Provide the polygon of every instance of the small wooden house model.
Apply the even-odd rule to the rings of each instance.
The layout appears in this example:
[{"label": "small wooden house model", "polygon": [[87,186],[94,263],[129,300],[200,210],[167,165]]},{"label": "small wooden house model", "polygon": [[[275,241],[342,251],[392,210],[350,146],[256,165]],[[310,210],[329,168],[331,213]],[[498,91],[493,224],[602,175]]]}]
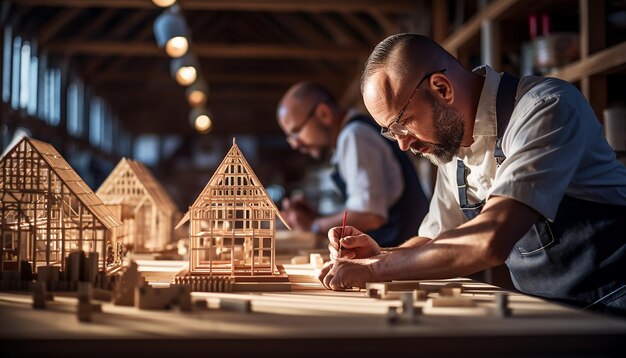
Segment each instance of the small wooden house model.
[{"label": "small wooden house model", "polygon": [[181,216],[179,211],[174,202],[163,187],[143,164],[133,160],[123,158],[99,188],[96,193],[113,212],[118,214],[123,224],[117,231],[118,242],[122,242],[128,250],[138,252],[154,251],[163,250],[167,244],[173,241],[174,226]]},{"label": "small wooden house model", "polygon": [[287,277],[277,269],[275,262],[275,221],[277,217],[288,227],[233,139],[233,145],[200,195],[177,226],[189,221],[190,245],[188,276],[208,276],[231,277],[233,282],[263,282],[282,281]]},{"label": "small wooden house model", "polygon": [[122,265],[116,245],[114,228],[122,224],[118,220],[56,150],[52,145],[29,138],[24,138],[0,159],[0,205],[1,215],[0,236],[2,244],[2,251],[0,257],[0,271],[23,271],[22,262],[28,262],[33,273],[40,266],[56,266],[65,271],[67,258],[71,252],[83,251],[97,254],[99,271],[106,271]]}]

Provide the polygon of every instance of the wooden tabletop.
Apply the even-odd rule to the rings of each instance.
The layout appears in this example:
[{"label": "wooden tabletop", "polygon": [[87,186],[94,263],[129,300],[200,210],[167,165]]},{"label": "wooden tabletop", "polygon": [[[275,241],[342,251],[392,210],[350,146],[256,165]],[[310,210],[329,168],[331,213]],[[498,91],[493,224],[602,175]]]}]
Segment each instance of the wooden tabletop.
[{"label": "wooden tabletop", "polygon": [[[511,317],[502,318],[493,314],[495,292],[502,291],[496,287],[466,279],[420,281],[421,287],[429,287],[429,298],[437,299],[436,289],[452,282],[463,285],[462,296],[472,300],[476,307],[432,307],[429,301],[415,301],[415,307],[424,311],[413,318],[404,317],[401,312],[402,302],[398,299],[379,299],[367,297],[366,291],[334,292],[325,290],[311,279],[303,279],[303,270],[295,271],[303,285],[294,285],[294,291],[266,293],[192,293],[192,301],[207,301],[209,309],[195,309],[191,312],[182,312],[177,308],[170,310],[142,310],[102,303],[102,313],[93,313],[93,322],[79,322],[77,318],[77,300],[75,295],[56,294],[45,310],[33,310],[31,295],[23,293],[0,292],[0,338],[8,351],[21,354],[63,352],[64,358],[88,350],[95,355],[109,355],[113,352],[131,352],[173,356],[178,353],[210,352],[219,354],[288,356],[317,353],[376,355],[397,352],[414,352],[443,354],[518,355],[538,354],[595,355],[609,355],[622,353],[626,336],[626,320],[584,312],[518,293],[509,293]],[[221,301],[251,301],[251,312],[228,311],[219,308]],[[400,314],[394,324],[388,318],[389,307],[398,307]]]}]

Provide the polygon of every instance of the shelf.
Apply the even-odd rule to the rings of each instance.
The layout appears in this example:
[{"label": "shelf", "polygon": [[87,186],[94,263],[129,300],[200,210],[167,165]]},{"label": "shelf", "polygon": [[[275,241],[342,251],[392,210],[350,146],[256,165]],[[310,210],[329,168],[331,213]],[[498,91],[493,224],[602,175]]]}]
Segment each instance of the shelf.
[{"label": "shelf", "polygon": [[626,41],[601,51],[596,52],[585,59],[580,60],[560,69],[556,72],[548,75],[548,76],[558,78],[572,82],[578,81],[586,77],[592,76],[626,64]]},{"label": "shelf", "polygon": [[492,21],[501,17],[513,9],[515,5],[516,5],[524,1],[522,0],[502,0],[498,1],[495,1],[490,4],[481,11],[480,11],[452,34],[441,44],[448,51],[454,54],[461,46],[469,41],[472,37],[477,36],[480,32],[483,21]]}]

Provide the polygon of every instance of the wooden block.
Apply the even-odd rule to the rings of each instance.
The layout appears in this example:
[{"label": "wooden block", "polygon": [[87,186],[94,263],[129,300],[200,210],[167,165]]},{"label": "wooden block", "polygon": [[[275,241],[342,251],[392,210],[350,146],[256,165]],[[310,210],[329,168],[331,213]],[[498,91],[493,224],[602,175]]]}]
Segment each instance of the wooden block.
[{"label": "wooden block", "polygon": [[193,302],[193,306],[195,310],[208,310],[208,304],[207,300],[198,300]]},{"label": "wooden block", "polygon": [[512,311],[508,305],[508,299],[509,295],[505,292],[497,292],[495,295],[495,307],[492,311],[492,314],[502,318],[509,317],[512,315]]},{"label": "wooden block", "polygon": [[316,269],[320,269],[323,267],[324,263],[321,254],[317,253],[311,253],[310,256],[310,265]]},{"label": "wooden block", "polygon": [[251,305],[251,301],[249,300],[229,299],[225,298],[221,298],[219,302],[219,308],[223,310],[237,311],[244,313],[248,313],[252,312]]},{"label": "wooden block", "polygon": [[460,297],[446,296],[439,297],[427,299],[427,306],[434,307],[475,307],[476,305],[472,298],[459,296]]},{"label": "wooden block", "polygon": [[112,291],[99,288],[94,288],[92,292],[93,294],[93,299],[101,301],[110,302],[112,298],[113,294],[113,292]]},{"label": "wooden block", "polygon": [[413,290],[413,300],[416,301],[424,301],[428,299],[428,292],[423,290]]},{"label": "wooden block", "polygon": [[288,283],[276,282],[278,283],[257,282],[259,283],[247,282],[236,282],[232,284],[232,292],[280,292],[291,291],[291,284],[287,282]]},{"label": "wooden block", "polygon": [[381,298],[381,297],[378,293],[378,289],[374,288],[369,288],[365,291],[367,292],[367,297],[374,298]]},{"label": "wooden block", "polygon": [[386,317],[387,323],[392,324],[397,324],[399,321],[399,316],[397,312],[397,307],[393,306],[389,306],[391,307],[388,307],[388,311],[386,315]]},{"label": "wooden block", "polygon": [[414,322],[417,316],[422,313],[421,307],[415,307],[414,305],[413,292],[402,292],[401,298],[403,305],[403,313],[406,318],[413,322]]},{"label": "wooden block", "polygon": [[46,294],[45,283],[41,282],[36,282],[33,287],[32,293],[33,301],[33,308],[36,309],[45,309],[46,307],[46,300],[45,298]]},{"label": "wooden block", "polygon": [[441,296],[456,297],[461,296],[462,289],[458,287],[444,287],[439,291],[439,295]]},{"label": "wooden block", "polygon": [[290,261],[292,265],[302,264],[306,264],[310,262],[310,257],[309,257],[302,255],[303,256],[298,256],[292,257]]},{"label": "wooden block", "polygon": [[377,289],[381,297],[385,297],[389,291],[412,291],[416,289],[420,289],[420,281],[406,281],[401,281],[379,282],[374,282],[366,283],[366,289],[373,288]]}]

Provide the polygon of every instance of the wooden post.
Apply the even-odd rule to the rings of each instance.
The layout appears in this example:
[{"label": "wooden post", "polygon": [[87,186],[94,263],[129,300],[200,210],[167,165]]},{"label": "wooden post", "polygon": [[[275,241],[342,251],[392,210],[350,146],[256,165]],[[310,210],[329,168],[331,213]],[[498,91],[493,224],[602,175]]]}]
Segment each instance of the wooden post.
[{"label": "wooden post", "polygon": [[[586,0],[579,0],[580,12],[580,56],[582,61],[596,52],[606,47],[605,21],[606,1],[596,1]],[[596,75],[590,77],[586,76],[582,78],[580,83],[581,91],[590,103],[598,119],[603,122],[602,114],[607,105],[607,82],[606,75]]]},{"label": "wooden post", "polygon": [[[52,168],[49,168],[48,173],[48,189],[46,194],[47,198],[47,211],[46,216],[47,214],[46,233],[47,237],[46,252],[46,265],[49,266],[50,264],[50,257],[51,235],[51,219],[53,195],[52,194]],[[40,165],[38,165],[38,173],[39,169]]]}]

